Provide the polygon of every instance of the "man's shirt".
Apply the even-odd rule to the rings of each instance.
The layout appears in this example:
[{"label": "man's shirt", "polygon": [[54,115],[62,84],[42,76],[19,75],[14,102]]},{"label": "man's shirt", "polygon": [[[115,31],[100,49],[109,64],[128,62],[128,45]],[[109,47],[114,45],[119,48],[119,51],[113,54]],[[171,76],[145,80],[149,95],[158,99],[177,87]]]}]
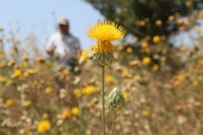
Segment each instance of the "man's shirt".
[{"label": "man's shirt", "polygon": [[76,53],[81,50],[80,45],[78,38],[77,38],[71,34],[63,36],[58,32],[58,33],[53,34],[50,38],[46,47],[46,50],[48,50],[52,48],[56,48],[54,50],[54,54],[58,55],[60,60],[66,60],[72,57],[76,57]]}]

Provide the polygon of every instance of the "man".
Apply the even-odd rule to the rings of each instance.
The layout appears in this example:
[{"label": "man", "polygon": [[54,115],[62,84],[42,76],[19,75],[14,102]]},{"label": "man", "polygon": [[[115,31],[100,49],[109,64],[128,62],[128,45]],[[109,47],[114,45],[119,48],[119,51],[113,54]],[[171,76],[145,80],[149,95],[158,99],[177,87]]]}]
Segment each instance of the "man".
[{"label": "man", "polygon": [[79,54],[81,49],[80,44],[78,39],[69,32],[69,21],[65,18],[64,17],[60,19],[57,25],[57,27],[59,31],[51,36],[46,47],[46,50],[49,55],[56,55],[58,58],[56,62],[60,64],[65,67],[66,66],[70,66],[73,71],[74,69],[74,68],[77,64],[77,58]]},{"label": "man", "polygon": [[57,74],[61,71],[64,70],[65,67],[70,66],[70,70],[74,72],[72,73],[79,73],[79,71],[75,70],[78,68],[76,68],[78,64],[78,57],[81,49],[80,44],[78,39],[69,32],[69,21],[65,18],[64,17],[60,19],[57,25],[58,31],[57,33],[53,34],[50,38],[46,47],[46,50],[49,55],[53,56],[57,56],[57,60],[56,61],[59,66],[55,70],[56,74],[55,78],[57,83],[59,86],[59,88],[57,92],[58,96],[61,97],[61,91],[64,90],[66,82],[65,81],[65,76],[62,74]]}]

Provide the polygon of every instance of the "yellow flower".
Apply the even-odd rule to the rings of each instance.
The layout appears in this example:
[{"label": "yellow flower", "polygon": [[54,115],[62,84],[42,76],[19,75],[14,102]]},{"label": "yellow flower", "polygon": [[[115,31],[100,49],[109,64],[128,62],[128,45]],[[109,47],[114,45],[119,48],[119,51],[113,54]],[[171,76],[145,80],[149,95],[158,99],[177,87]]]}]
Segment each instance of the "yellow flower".
[{"label": "yellow flower", "polygon": [[6,102],[6,106],[9,107],[13,104],[13,100],[11,99],[7,99]]},{"label": "yellow flower", "polygon": [[52,92],[52,87],[48,86],[50,87],[46,87],[45,89],[45,93],[48,94]]},{"label": "yellow flower", "polygon": [[79,61],[79,63],[82,63],[87,61],[89,57],[88,52],[87,50],[82,50],[81,55]]},{"label": "yellow flower", "polygon": [[6,68],[6,64],[7,63],[4,62],[0,63],[0,69],[4,68],[5,66]]},{"label": "yellow flower", "polygon": [[128,52],[126,53],[133,53],[133,49],[130,47],[129,48],[128,47],[126,51]]},{"label": "yellow flower", "polygon": [[65,110],[64,110],[62,114],[62,118],[65,119],[67,119],[71,117],[71,113],[69,111]]},{"label": "yellow flower", "polygon": [[111,41],[115,40],[122,39],[125,34],[125,29],[124,31],[123,27],[117,25],[113,22],[105,21],[103,22],[97,23],[96,25],[89,29],[88,35],[90,38],[94,38],[100,40],[100,41],[107,40]]},{"label": "yellow flower", "polygon": [[145,26],[146,23],[145,20],[141,20],[137,23],[141,26]]},{"label": "yellow flower", "polygon": [[90,129],[86,129],[85,133],[87,133],[84,135],[91,135],[91,130]]},{"label": "yellow flower", "polygon": [[28,131],[27,135],[33,135],[32,131]]},{"label": "yellow flower", "polygon": [[43,113],[42,117],[43,119],[47,119],[49,116],[49,114],[47,113]]},{"label": "yellow flower", "polygon": [[68,75],[70,71],[68,70],[70,69],[65,69],[62,71],[63,75]]},{"label": "yellow flower", "polygon": [[128,92],[124,92],[123,95],[125,100],[128,100],[129,98],[129,93]]},{"label": "yellow flower", "polygon": [[79,89],[74,89],[73,93],[74,93],[76,97],[81,97],[82,95],[82,91]]},{"label": "yellow flower", "polygon": [[22,74],[26,77],[28,77],[30,74],[29,70],[27,70]]},{"label": "yellow flower", "polygon": [[95,86],[91,85],[90,85],[88,86],[87,86],[82,89],[82,93],[88,95],[92,94],[92,93],[96,92],[96,90]]},{"label": "yellow flower", "polygon": [[158,71],[159,69],[159,65],[158,64],[154,64],[152,69],[154,70],[152,71]]},{"label": "yellow flower", "polygon": [[161,37],[157,35],[156,34],[153,38],[153,42],[155,43],[159,43],[161,41]]},{"label": "yellow flower", "polygon": [[148,47],[148,43],[146,41],[142,41],[141,43],[141,47],[144,48]]},{"label": "yellow flower", "polygon": [[115,50],[115,46],[109,41],[107,40],[102,41],[96,42],[98,43],[92,46],[92,50],[97,53],[104,53],[113,52]]},{"label": "yellow flower", "polygon": [[44,133],[48,132],[51,127],[51,125],[49,121],[45,120],[40,122],[39,121],[38,128],[38,132],[40,133]]},{"label": "yellow flower", "polygon": [[23,55],[22,58],[23,61],[28,61],[29,59],[28,55]]},{"label": "yellow flower", "polygon": [[16,64],[16,61],[15,60],[11,60],[8,62],[8,66],[12,66]]},{"label": "yellow flower", "polygon": [[151,113],[147,110],[143,110],[142,114],[144,115],[142,116],[148,117],[150,114]]},{"label": "yellow flower", "polygon": [[138,74],[137,73],[134,77],[135,80],[137,81],[141,81],[142,79],[140,75]]},{"label": "yellow flower", "polygon": [[192,81],[193,86],[198,86],[199,85],[199,81],[196,79]]},{"label": "yellow flower", "polygon": [[144,57],[142,61],[143,66],[144,65],[148,65],[151,61],[151,58],[149,57]]},{"label": "yellow flower", "polygon": [[178,75],[177,78],[178,81],[183,81],[185,77],[184,75]]},{"label": "yellow flower", "polygon": [[168,18],[168,20],[169,22],[174,21],[175,17],[172,15],[171,14]]},{"label": "yellow flower", "polygon": [[36,68],[34,69],[29,69],[30,74],[38,74],[39,72],[40,71]]},{"label": "yellow flower", "polygon": [[113,83],[114,82],[114,78],[110,75],[106,75],[105,80],[105,82],[109,83]]},{"label": "yellow flower", "polygon": [[30,101],[24,101],[22,104],[23,107],[27,107],[30,106],[31,102],[30,104]]},{"label": "yellow flower", "polygon": [[138,61],[136,60],[131,60],[133,61],[129,61],[128,65],[131,67],[132,67],[138,64]]},{"label": "yellow flower", "polygon": [[128,76],[129,75],[129,71],[126,67],[126,69],[123,69],[122,72],[124,76]]},{"label": "yellow flower", "polygon": [[124,48],[124,46],[119,46],[115,49],[118,51],[122,51]]},{"label": "yellow flower", "polygon": [[11,77],[14,78],[19,78],[22,74],[21,70],[17,69],[16,69],[12,75]]},{"label": "yellow flower", "polygon": [[155,26],[160,26],[164,23],[160,20],[156,20],[155,24],[157,25]]},{"label": "yellow flower", "polygon": [[36,58],[36,62],[39,63],[44,63],[45,61],[44,57],[40,56]]},{"label": "yellow flower", "polygon": [[118,40],[123,38],[125,34],[125,31],[123,27],[119,26],[113,22],[105,21],[104,22],[100,22],[98,23],[94,26],[90,28],[88,32],[88,36],[91,38],[97,39],[98,41],[92,48],[93,51],[97,53],[105,53],[114,51],[115,47],[116,46],[112,45],[111,41]]},{"label": "yellow flower", "polygon": [[7,78],[0,76],[0,83],[6,83],[7,79]]},{"label": "yellow flower", "polygon": [[134,36],[132,40],[134,41],[132,42],[137,42],[138,41],[138,37],[136,36]]},{"label": "yellow flower", "polygon": [[185,4],[187,7],[191,7],[193,3],[192,0],[189,0],[185,2]]},{"label": "yellow flower", "polygon": [[71,113],[76,116],[79,115],[79,108],[77,107],[75,107],[71,109]]},{"label": "yellow flower", "polygon": [[9,86],[13,83],[12,79],[7,79],[6,86]]}]

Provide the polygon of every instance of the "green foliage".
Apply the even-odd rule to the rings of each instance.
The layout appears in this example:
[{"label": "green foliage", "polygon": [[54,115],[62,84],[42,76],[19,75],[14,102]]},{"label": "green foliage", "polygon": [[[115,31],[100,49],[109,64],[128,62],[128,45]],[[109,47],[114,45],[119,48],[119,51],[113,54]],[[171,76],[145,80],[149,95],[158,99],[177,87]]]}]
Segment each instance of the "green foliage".
[{"label": "green foliage", "polygon": [[107,18],[106,19],[114,21],[120,24],[126,28],[129,33],[139,37],[141,38],[146,36],[147,35],[153,36],[154,35],[163,35],[167,36],[172,32],[176,31],[177,29],[177,24],[173,18],[173,17],[186,16],[192,13],[193,13],[194,10],[203,8],[202,7],[203,1],[201,0],[85,0],[89,3],[103,15]]}]

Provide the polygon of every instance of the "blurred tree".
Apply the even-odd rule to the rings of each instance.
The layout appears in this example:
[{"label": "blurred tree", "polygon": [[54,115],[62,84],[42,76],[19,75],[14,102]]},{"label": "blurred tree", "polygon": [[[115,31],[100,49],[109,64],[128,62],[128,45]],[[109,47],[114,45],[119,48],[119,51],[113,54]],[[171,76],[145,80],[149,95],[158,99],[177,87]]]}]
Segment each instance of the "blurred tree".
[{"label": "blurred tree", "polygon": [[186,16],[192,13],[193,13],[194,10],[203,8],[203,0],[84,0],[86,1],[92,5],[95,9],[99,10],[101,14],[105,16],[108,20],[112,20],[122,25],[126,28],[129,33],[140,38],[142,38],[148,35],[152,36],[157,35],[164,35],[167,37],[172,32],[177,31],[177,28],[180,23],[180,21],[178,25],[176,18],[182,16]]}]

